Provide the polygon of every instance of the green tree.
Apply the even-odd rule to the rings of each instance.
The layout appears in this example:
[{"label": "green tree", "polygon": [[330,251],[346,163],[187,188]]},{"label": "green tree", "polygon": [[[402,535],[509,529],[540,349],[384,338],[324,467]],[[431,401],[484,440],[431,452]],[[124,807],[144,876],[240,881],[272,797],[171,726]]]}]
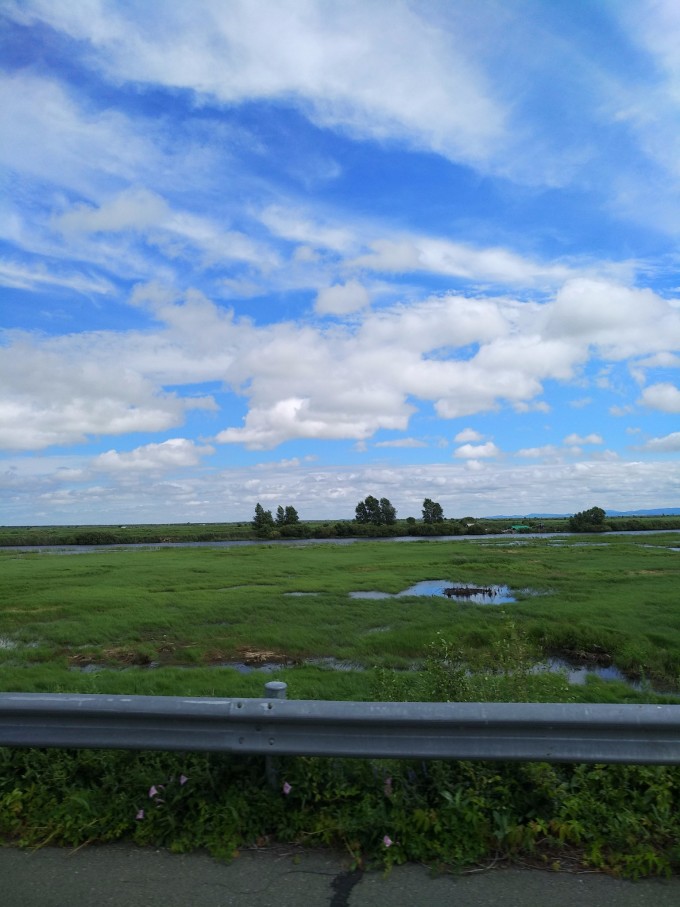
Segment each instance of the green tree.
[{"label": "green tree", "polygon": [[373,496],[369,495],[364,500],[359,502],[355,510],[355,518],[358,523],[377,525],[375,526],[395,524],[397,511],[388,499],[384,497],[379,500]]},{"label": "green tree", "polygon": [[440,504],[427,498],[423,502],[422,515],[423,522],[429,524],[442,522],[444,518],[443,510]]},{"label": "green tree", "polygon": [[594,507],[587,510],[574,514],[569,520],[569,527],[571,532],[600,532],[605,531],[606,527],[605,522],[605,511],[599,507]]},{"label": "green tree", "polygon": [[274,521],[270,510],[265,510],[258,501],[255,510],[255,514],[251,524],[255,530],[260,535],[266,535],[274,528]]},{"label": "green tree", "polygon": [[292,506],[286,506],[285,511],[285,525],[293,525],[299,523],[299,516],[297,510]]},{"label": "green tree", "polygon": [[372,523],[376,525],[380,525],[380,503],[376,497],[369,495],[362,501],[357,504],[355,511],[355,518],[358,523],[364,524],[368,524]]},{"label": "green tree", "polygon": [[384,497],[380,499],[380,505],[381,523],[385,525],[393,525],[396,521],[397,512],[395,508],[387,498]]},{"label": "green tree", "polygon": [[276,520],[275,519],[276,525],[280,527],[285,526],[294,525],[299,523],[299,516],[296,509],[291,506],[282,507],[280,504],[277,509]]}]

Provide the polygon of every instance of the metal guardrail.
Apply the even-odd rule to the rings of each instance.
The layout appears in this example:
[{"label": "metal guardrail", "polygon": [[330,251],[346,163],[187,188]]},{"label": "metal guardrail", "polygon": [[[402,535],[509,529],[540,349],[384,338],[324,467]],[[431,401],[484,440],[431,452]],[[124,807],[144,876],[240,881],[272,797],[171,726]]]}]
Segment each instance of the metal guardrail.
[{"label": "metal guardrail", "polygon": [[0,693],[0,746],[134,749],[354,757],[612,763],[680,764],[680,705],[499,703],[397,703],[235,698],[231,699],[175,697]]}]

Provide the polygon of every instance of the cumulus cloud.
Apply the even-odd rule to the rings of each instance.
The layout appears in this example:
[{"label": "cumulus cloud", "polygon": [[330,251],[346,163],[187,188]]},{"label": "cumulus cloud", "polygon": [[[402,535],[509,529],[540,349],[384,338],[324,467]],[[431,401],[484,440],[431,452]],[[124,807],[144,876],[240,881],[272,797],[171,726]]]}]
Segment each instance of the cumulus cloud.
[{"label": "cumulus cloud", "polygon": [[[9,335],[2,364],[5,393],[4,443],[12,449],[38,449],[48,444],[67,443],[91,433],[114,434],[127,430],[164,430],[180,424],[188,407],[216,405],[208,398],[183,397],[164,389],[214,380],[246,396],[249,406],[242,425],[228,425],[216,434],[219,443],[242,443],[254,449],[270,448],[292,438],[366,440],[380,429],[405,431],[420,401],[430,401],[440,417],[452,419],[511,405],[533,406],[546,380],[570,380],[590,353],[582,340],[544,339],[539,331],[549,307],[492,298],[473,299],[451,295],[364,311],[353,323],[324,327],[287,322],[259,326],[224,309],[196,290],[180,295],[158,284],[137,286],[131,299],[154,317],[158,328],[143,332],[103,332],[54,338]],[[643,402],[670,411],[679,406],[680,392],[670,385],[653,385],[644,391]],[[591,438],[574,437],[575,443],[597,443]],[[640,332],[650,334],[653,328],[645,323]]]},{"label": "cumulus cloud", "polygon": [[92,469],[110,472],[159,472],[194,466],[200,463],[202,457],[214,453],[214,448],[208,445],[200,446],[185,438],[173,438],[164,442],[147,444],[128,452],[119,452],[112,449],[94,458],[91,463]]},{"label": "cumulus cloud", "polygon": [[455,441],[460,443],[465,442],[473,442],[480,441],[483,436],[475,430],[471,428],[466,428],[457,433],[454,437]]},{"label": "cumulus cloud", "polygon": [[651,290],[632,288],[608,281],[583,278],[576,278],[568,281],[557,294],[554,303],[546,312],[545,334],[547,338],[559,338],[597,346],[608,359],[617,360],[646,353],[654,353],[675,348],[680,344],[680,313]]},{"label": "cumulus cloud", "polygon": [[680,368],[680,356],[674,353],[664,351],[638,361],[636,365],[641,368]]},{"label": "cumulus cloud", "polygon": [[646,387],[641,396],[640,402],[647,407],[669,413],[680,413],[680,391],[675,385],[663,382]]},{"label": "cumulus cloud", "polygon": [[493,458],[499,455],[500,451],[494,443],[489,441],[484,444],[465,444],[455,450],[454,456],[459,458],[468,459]]},{"label": "cumulus cloud", "polygon": [[215,407],[210,397],[183,397],[164,391],[150,375],[139,368],[137,340],[145,345],[145,340],[132,334],[86,334],[52,338],[43,338],[19,333],[12,335],[0,358],[0,447],[11,450],[39,450],[49,446],[83,442],[88,435],[120,435],[130,432],[166,430],[182,423],[188,409]]},{"label": "cumulus cloud", "polygon": [[655,452],[663,453],[668,452],[680,452],[680,432],[675,432],[665,436],[653,438],[647,441],[643,448]]}]

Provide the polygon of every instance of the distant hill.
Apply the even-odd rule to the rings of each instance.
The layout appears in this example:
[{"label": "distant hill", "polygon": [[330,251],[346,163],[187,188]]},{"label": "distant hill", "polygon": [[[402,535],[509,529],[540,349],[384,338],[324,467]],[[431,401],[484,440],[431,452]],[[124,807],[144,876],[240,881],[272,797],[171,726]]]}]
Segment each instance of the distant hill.
[{"label": "distant hill", "polygon": [[657,509],[624,511],[606,510],[606,516],[664,516],[662,515],[673,516],[680,515],[680,508],[659,508]]},{"label": "distant hill", "polygon": [[[659,508],[655,509],[645,509],[628,511],[606,510],[606,515],[610,517],[660,516],[675,516],[680,515],[680,508]],[[573,514],[570,513],[531,513],[527,514],[501,515],[488,518],[490,519],[554,519],[567,518]]]}]

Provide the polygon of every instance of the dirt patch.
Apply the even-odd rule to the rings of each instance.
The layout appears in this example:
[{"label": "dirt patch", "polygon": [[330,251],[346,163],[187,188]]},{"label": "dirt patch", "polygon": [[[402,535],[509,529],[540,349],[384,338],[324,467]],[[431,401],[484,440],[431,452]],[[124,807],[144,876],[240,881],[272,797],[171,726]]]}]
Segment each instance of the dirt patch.
[{"label": "dirt patch", "polygon": [[113,662],[120,665],[131,666],[147,666],[151,664],[152,660],[148,654],[138,652],[134,650],[121,647],[112,647],[102,651],[102,658],[107,662]]},{"label": "dirt patch", "polygon": [[642,569],[633,571],[631,570],[626,572],[626,575],[630,576],[651,575],[659,576],[671,574],[672,571],[660,569]]},{"label": "dirt patch", "polygon": [[243,646],[238,648],[238,653],[241,660],[245,665],[278,664],[282,664],[289,665],[294,663],[294,659],[287,655],[267,650]]}]

